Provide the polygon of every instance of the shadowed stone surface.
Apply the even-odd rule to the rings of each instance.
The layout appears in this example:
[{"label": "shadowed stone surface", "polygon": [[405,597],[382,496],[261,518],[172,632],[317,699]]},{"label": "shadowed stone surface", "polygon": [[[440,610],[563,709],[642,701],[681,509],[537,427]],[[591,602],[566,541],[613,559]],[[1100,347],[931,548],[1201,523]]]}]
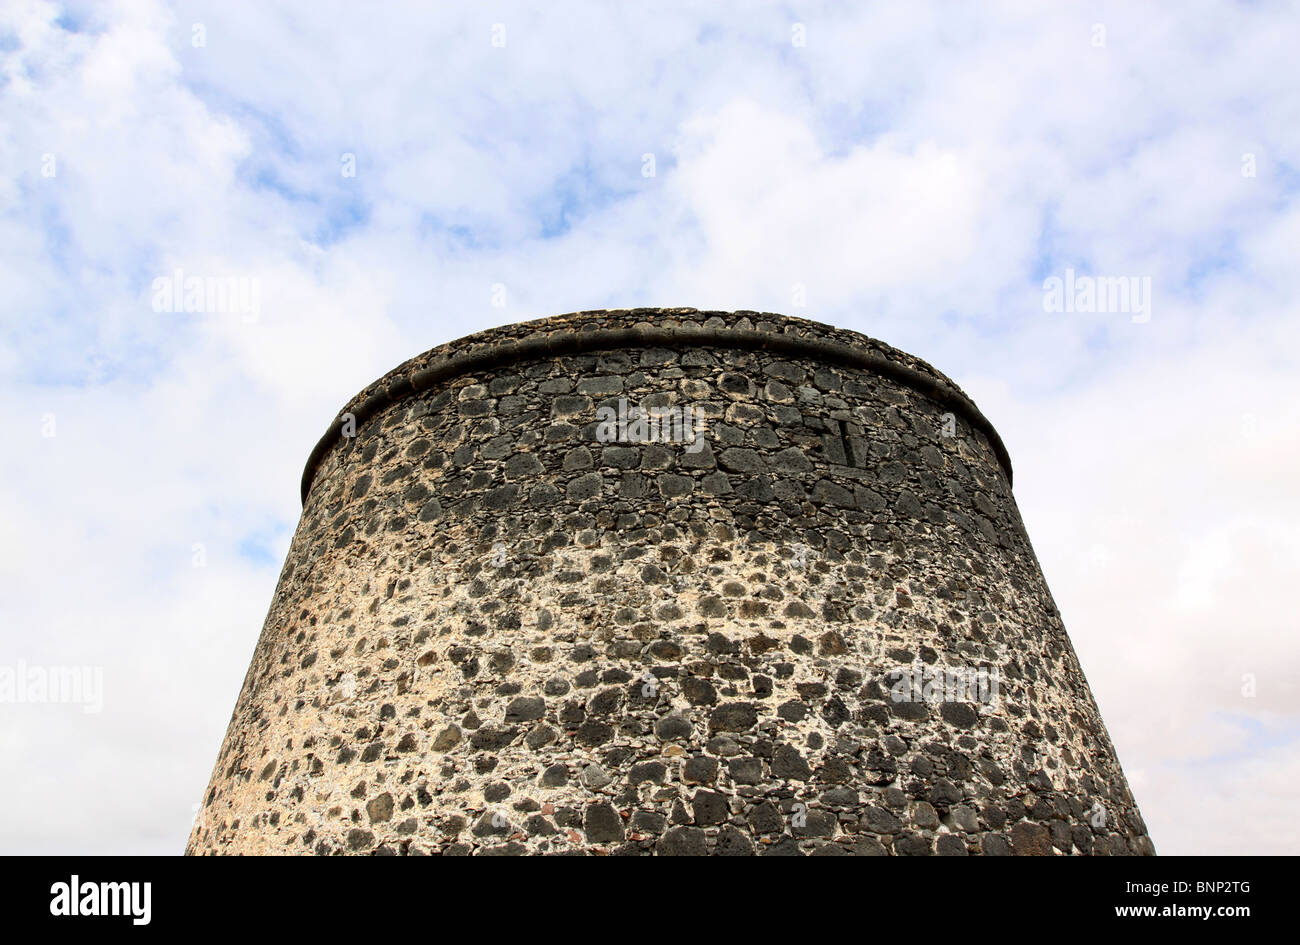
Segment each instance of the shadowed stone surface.
[{"label": "shadowed stone surface", "polygon": [[[858,334],[779,315],[663,309],[579,313],[483,332],[412,359],[355,397],[307,463],[302,516],[187,853],[817,855],[1148,854],[1154,851],[1032,551],[1010,491],[1010,462],[989,423],[952,383],[922,361]],[[600,442],[597,410],[620,403],[692,407],[703,419],[700,442]],[[997,673],[994,694],[899,689],[903,672]]]}]

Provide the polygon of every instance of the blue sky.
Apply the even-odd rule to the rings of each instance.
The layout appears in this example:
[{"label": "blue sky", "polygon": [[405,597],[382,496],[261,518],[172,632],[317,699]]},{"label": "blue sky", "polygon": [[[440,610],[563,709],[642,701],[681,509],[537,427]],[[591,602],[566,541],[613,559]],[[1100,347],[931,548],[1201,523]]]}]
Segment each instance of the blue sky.
[{"label": "blue sky", "polygon": [[[297,480],[312,444],[355,391],[417,352],[480,328],[591,307],[669,305],[785,312],[860,330],[923,357],[960,382],[1002,433],[1016,468],[1016,495],[1050,584],[1160,852],[1300,852],[1290,811],[1300,764],[1300,637],[1288,592],[1300,561],[1296,376],[1300,225],[1300,100],[1292,75],[1300,14],[1284,3],[694,4],[424,5],[149,3],[60,4],[10,0],[0,16],[0,384],[10,408],[11,449],[0,455],[0,661],[103,666],[106,692],[100,717],[66,706],[0,706],[0,746],[27,774],[4,785],[0,845],[7,852],[178,852],[207,779],[297,519]],[[1152,315],[1044,311],[1043,281],[1066,272],[1151,279]],[[150,287],[178,269],[205,280],[256,280],[258,312],[155,312]]]}]

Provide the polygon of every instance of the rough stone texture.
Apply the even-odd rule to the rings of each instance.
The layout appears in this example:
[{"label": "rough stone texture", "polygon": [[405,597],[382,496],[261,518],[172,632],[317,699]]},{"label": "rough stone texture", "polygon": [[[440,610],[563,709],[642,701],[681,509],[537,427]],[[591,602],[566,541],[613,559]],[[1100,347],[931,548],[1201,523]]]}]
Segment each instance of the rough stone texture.
[{"label": "rough stone texture", "polygon": [[[777,315],[670,309],[579,313],[480,333],[411,360],[354,398],[355,437],[336,422],[307,465],[303,514],[189,844],[187,853],[816,855],[1149,854],[1154,851],[1020,521],[1010,488],[1009,461],[987,422],[952,383],[924,362],[854,333]],[[624,398],[633,403],[694,405],[706,416],[705,449],[689,454],[682,443],[598,443],[595,410]],[[891,670],[915,666],[998,669],[997,702],[895,701]]]}]

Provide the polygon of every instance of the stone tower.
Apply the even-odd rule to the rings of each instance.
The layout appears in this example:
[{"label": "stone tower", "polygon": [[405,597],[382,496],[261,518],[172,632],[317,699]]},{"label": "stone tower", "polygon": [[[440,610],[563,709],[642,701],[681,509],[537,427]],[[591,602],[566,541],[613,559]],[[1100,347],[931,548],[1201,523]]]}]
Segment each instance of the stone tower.
[{"label": "stone tower", "polygon": [[404,363],[355,397],[311,454],[303,478],[301,519],[187,849],[189,853],[523,854],[1150,854],[1155,852],[1026,535],[1011,492],[1011,462],[994,428],[956,385],[924,362],[873,339],[809,321],[753,312],[643,309],[583,312],[480,332]]}]

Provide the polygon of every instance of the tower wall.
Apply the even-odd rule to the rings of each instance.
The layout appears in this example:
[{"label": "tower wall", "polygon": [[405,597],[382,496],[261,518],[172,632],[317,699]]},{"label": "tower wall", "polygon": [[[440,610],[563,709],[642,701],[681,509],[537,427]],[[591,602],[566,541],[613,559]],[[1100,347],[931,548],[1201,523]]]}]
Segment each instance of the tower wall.
[{"label": "tower wall", "polygon": [[[186,852],[464,854],[537,853],[792,854],[1154,853],[1017,512],[1006,451],[988,421],[951,382],[922,361],[858,334],[783,316],[670,309],[580,313],[483,332],[411,360],[355,397],[312,455],[304,475],[304,511]],[[679,410],[653,429],[617,427],[633,407]]]}]

